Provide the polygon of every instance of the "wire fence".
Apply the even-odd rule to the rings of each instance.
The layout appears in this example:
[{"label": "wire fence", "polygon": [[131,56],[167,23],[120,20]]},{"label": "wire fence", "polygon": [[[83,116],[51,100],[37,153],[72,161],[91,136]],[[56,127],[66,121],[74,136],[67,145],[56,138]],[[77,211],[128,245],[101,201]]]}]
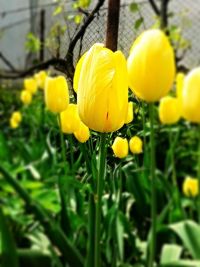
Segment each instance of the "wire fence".
[{"label": "wire fence", "polygon": [[[32,13],[29,12],[29,7],[18,8],[0,12],[0,20],[8,19],[9,16],[13,16],[11,22],[3,25],[0,29],[0,52],[8,58],[16,67],[22,68],[26,66],[26,55],[24,45],[26,35],[30,30],[30,13],[34,18],[34,31],[38,37],[40,33],[40,13],[41,9],[45,9],[45,37],[46,41],[45,54],[45,60],[58,54],[62,57],[66,54],[67,48],[71,39],[78,29],[78,27],[73,20],[70,21],[65,19],[73,13],[69,11],[70,4],[68,1],[67,11],[56,16],[51,16],[55,9],[55,3],[49,3],[38,6],[32,6]],[[169,7],[169,24],[180,26],[184,37],[190,42],[190,47],[184,57],[183,62],[189,68],[200,64],[200,22],[199,18],[200,12],[200,0],[193,1],[187,0],[171,0]],[[156,20],[155,15],[148,1],[138,1],[138,12],[130,12],[130,4],[137,1],[125,1],[120,10],[120,18],[118,44],[118,48],[122,50],[127,57],[130,48],[133,41],[140,32],[152,26]],[[94,42],[104,42],[105,38],[107,9],[105,4],[87,29],[85,34],[82,40],[78,42],[75,48],[75,54],[74,59],[75,63],[81,54],[87,50]],[[55,30],[66,25],[66,29],[62,33],[58,31],[58,35],[55,34]],[[14,51],[8,51],[10,42],[15,44]],[[13,21],[13,18],[16,14],[21,19]],[[0,62],[0,68],[4,68],[2,62]],[[18,15],[23,13],[23,17]],[[15,36],[19,37],[14,40]],[[1,32],[3,32],[2,37]]]}]

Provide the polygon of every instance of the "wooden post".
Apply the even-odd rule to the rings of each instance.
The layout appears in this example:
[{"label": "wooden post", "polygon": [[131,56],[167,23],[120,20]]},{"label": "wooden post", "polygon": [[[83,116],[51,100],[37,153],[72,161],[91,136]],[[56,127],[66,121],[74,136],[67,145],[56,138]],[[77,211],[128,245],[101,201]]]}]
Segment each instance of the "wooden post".
[{"label": "wooden post", "polygon": [[108,11],[107,22],[106,41],[106,47],[112,50],[112,51],[116,51],[117,50],[118,36],[119,21],[120,9],[120,0],[109,0],[108,3]]},{"label": "wooden post", "polygon": [[40,51],[39,58],[40,62],[43,62],[44,60],[44,49],[45,33],[45,11],[43,8],[40,12]]}]

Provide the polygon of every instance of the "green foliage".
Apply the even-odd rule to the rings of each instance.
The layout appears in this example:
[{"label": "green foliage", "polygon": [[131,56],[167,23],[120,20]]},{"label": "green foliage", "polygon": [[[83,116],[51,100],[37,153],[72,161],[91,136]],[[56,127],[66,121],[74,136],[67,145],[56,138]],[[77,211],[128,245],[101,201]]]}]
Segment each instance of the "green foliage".
[{"label": "green foliage", "polygon": [[34,33],[29,32],[26,37],[25,47],[28,52],[30,52],[37,53],[40,49],[40,44],[41,46],[39,38],[33,34]]}]

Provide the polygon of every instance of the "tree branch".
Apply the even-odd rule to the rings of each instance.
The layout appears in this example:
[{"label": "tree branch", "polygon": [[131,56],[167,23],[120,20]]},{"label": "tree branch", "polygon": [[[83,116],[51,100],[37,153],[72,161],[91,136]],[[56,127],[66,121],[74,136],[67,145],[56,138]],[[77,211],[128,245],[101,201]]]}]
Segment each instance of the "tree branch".
[{"label": "tree branch", "polygon": [[156,4],[154,0],[149,0],[150,5],[151,5],[153,10],[155,13],[155,14],[159,16],[160,15],[160,11]]},{"label": "tree branch", "polygon": [[35,65],[30,68],[26,70],[21,72],[9,73],[8,72],[4,73],[0,73],[0,78],[5,79],[14,79],[23,78],[29,75],[31,75],[36,71],[47,69],[49,66],[53,66],[58,70],[59,70],[64,73],[66,73],[65,67],[66,65],[66,61],[62,59],[57,58],[53,58],[51,59],[46,61]]},{"label": "tree branch", "polygon": [[7,58],[0,52],[0,57],[5,64],[13,71],[15,72],[17,70],[15,68]]},{"label": "tree branch", "polygon": [[79,39],[83,37],[87,28],[93,20],[95,18],[95,14],[98,13],[98,12],[103,4],[104,4],[105,0],[98,0],[97,4],[96,5],[92,11],[88,15],[84,22],[84,23],[80,28],[79,30],[75,35],[72,41],[70,42],[67,53],[65,57],[66,63],[67,63],[66,68],[68,72],[68,76],[71,78],[73,78],[74,71],[73,58],[73,52],[76,45],[79,40]]},{"label": "tree branch", "polygon": [[86,30],[89,25],[93,20],[95,18],[95,14],[99,11],[102,5],[104,4],[105,0],[98,0],[98,1],[93,10],[88,15],[83,24],[73,38],[70,43],[65,57],[64,59],[53,58],[42,63],[35,65],[28,69],[22,72],[18,71],[12,74],[7,72],[5,73],[0,73],[0,78],[5,79],[12,79],[23,78],[29,75],[31,75],[36,71],[43,70],[41,69],[46,69],[50,66],[53,66],[58,70],[66,74],[69,80],[72,82],[74,73],[73,56],[74,49],[79,39],[83,38],[84,35]]},{"label": "tree branch", "polygon": [[162,0],[161,2],[160,15],[161,25],[161,29],[166,30],[168,25],[168,8],[169,0]]}]

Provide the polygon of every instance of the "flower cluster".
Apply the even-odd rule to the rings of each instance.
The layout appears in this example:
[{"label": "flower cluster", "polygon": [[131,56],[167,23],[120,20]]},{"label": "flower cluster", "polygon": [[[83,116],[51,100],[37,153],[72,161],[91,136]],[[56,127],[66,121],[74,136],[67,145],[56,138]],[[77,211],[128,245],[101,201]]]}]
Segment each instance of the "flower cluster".
[{"label": "flower cluster", "polygon": [[116,137],[113,143],[112,148],[113,151],[115,156],[119,158],[123,158],[127,156],[128,154],[128,146],[133,154],[138,154],[142,153],[143,150],[142,149],[143,143],[141,139],[137,136],[133,136],[128,143],[128,140],[125,138],[120,137]]}]

